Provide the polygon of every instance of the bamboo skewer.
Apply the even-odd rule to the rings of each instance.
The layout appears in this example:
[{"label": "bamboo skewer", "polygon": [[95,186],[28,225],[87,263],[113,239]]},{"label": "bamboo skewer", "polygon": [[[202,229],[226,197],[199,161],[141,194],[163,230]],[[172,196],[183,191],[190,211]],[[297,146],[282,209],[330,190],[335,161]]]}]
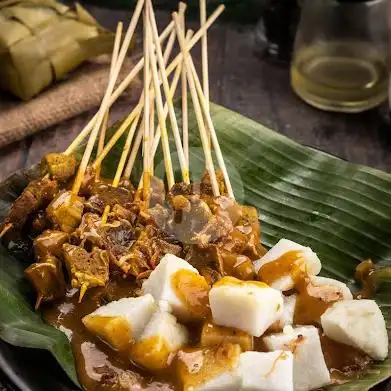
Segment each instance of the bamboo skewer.
[{"label": "bamboo skewer", "polygon": [[178,14],[174,11],[173,17],[181,49],[183,53],[184,63],[187,70],[188,80],[195,113],[199,129],[206,162],[206,167],[209,173],[212,187],[213,193],[216,196],[220,195],[219,188],[214,167],[213,160],[203,117],[195,85],[194,76],[191,71],[190,62],[191,58],[187,54],[186,44],[184,34],[181,28],[180,20]]},{"label": "bamboo skewer", "polygon": [[[225,10],[225,5],[219,5],[207,20],[204,26],[200,28],[187,45],[187,50],[190,51],[193,46],[199,41],[202,36],[221,14]],[[114,92],[110,99],[110,105],[112,105],[125,90],[140,71],[144,65],[144,58],[142,58]],[[68,154],[72,153],[87,136],[90,132],[94,124],[97,119],[97,115],[95,115],[64,153]],[[182,61],[182,53],[179,53],[169,65],[166,70],[167,72],[167,77],[177,68],[178,63]],[[174,27],[174,22],[172,21],[163,32],[160,37],[160,41],[162,41],[168,37]]]},{"label": "bamboo skewer", "polygon": [[[110,107],[122,94],[129,86],[138,74],[143,68],[144,64],[144,58],[141,58],[131,71],[120,84],[117,88],[112,95],[110,99]],[[88,135],[96,122],[98,113],[96,113],[70,145],[64,153],[69,154],[73,153],[80,144]],[[164,42],[164,41],[174,30],[174,24],[172,21],[163,31],[159,38],[160,42]]]},{"label": "bamboo skewer", "polygon": [[[151,0],[146,0],[147,8],[149,12],[149,20],[151,25],[152,37],[155,45],[156,51],[157,60],[159,65],[160,73],[162,80],[163,89],[166,97],[166,102],[168,107],[168,111],[173,132],[183,179],[186,184],[190,184],[189,174],[189,170],[184,156],[182,144],[178,126],[172,97],[165,69],[165,65],[161,48],[158,38],[158,32],[155,18],[152,6]],[[163,110],[164,113],[164,107]]]},{"label": "bamboo skewer", "polygon": [[91,132],[90,137],[88,142],[72,188],[72,194],[77,195],[81,186],[84,174],[86,170],[99,130],[102,125],[104,114],[109,107],[110,99],[115,86],[116,81],[118,77],[120,69],[123,63],[136,27],[144,4],[144,0],[138,0],[136,7],[131,19],[127,32],[126,32],[123,44],[119,53],[117,62],[115,65],[112,77],[110,77],[107,89],[103,98],[94,127]]},{"label": "bamboo skewer", "polygon": [[[110,67],[109,77],[113,76],[114,65],[116,64],[118,57],[120,46],[122,34],[123,27],[123,23],[119,22],[117,26],[114,44],[113,49],[111,62]],[[97,156],[101,153],[104,147],[105,140],[108,123],[109,115],[109,109],[107,109],[102,125],[101,131],[99,139],[97,151]],[[96,169],[96,179],[99,179],[100,175],[100,165]]]},{"label": "bamboo skewer", "polygon": [[[180,75],[181,77],[183,66],[183,62],[179,63],[177,67],[173,77],[171,86],[170,88],[170,92],[171,96],[174,96],[176,91],[179,80]],[[160,129],[159,124],[156,130],[153,146],[153,151],[152,156],[155,156],[157,149],[158,146],[160,142]],[[194,33],[195,32],[189,29],[186,36],[186,41],[189,42],[192,37]],[[164,108],[164,112],[165,118],[167,118],[168,112],[168,106],[166,101]]]},{"label": "bamboo skewer", "polygon": [[152,44],[151,33],[151,29],[149,17],[148,0],[146,0],[144,10],[144,58],[145,62],[144,67],[144,104],[143,127],[143,140],[144,144],[143,167],[143,200],[147,206],[149,202],[150,178],[149,160],[150,148],[150,133],[149,129],[150,121],[150,66],[151,62],[150,51],[150,45]]},{"label": "bamboo skewer", "polygon": [[[106,144],[104,149],[100,155],[98,156],[93,164],[93,168],[96,168],[104,159],[119,139],[136,117],[142,110],[143,106],[144,90],[138,103],[134,109],[117,130],[107,144]],[[167,61],[172,52],[173,46],[173,42],[171,45],[168,40],[165,52],[165,57],[166,61]],[[182,13],[185,11],[186,7],[181,6],[183,7],[179,7],[179,12]],[[152,92],[151,98],[153,94]]]},{"label": "bamboo skewer", "polygon": [[[227,190],[228,196],[234,199],[234,195],[232,187],[218,140],[211,116],[207,106],[207,102],[203,93],[201,84],[200,82],[191,56],[185,56],[185,65],[187,69],[188,73],[189,80],[189,84],[193,84],[198,95],[199,102],[201,106],[206,123],[210,131],[213,147],[215,151],[219,165],[222,171],[225,183]],[[179,19],[177,13],[173,13],[174,21],[176,26],[178,39],[180,43],[181,47],[184,47],[183,32],[179,37],[178,29],[180,29]],[[192,90],[192,86],[190,89]]]},{"label": "bamboo skewer", "polygon": [[155,97],[157,113],[161,134],[161,138],[163,150],[164,161],[165,169],[167,177],[168,188],[170,189],[175,184],[173,168],[172,165],[170,149],[164,113],[162,97],[158,72],[155,53],[152,46],[152,39],[149,46],[150,54],[150,60],[151,64],[153,85],[155,92]]},{"label": "bamboo skewer", "polygon": [[[189,144],[188,125],[188,101],[187,103],[188,98],[187,93],[188,92],[187,85],[187,81],[186,68],[183,64],[182,66],[181,79],[181,92],[182,114],[182,136],[183,148],[186,161],[189,168],[189,147],[188,142]],[[186,18],[182,17],[182,27],[183,31],[186,31],[185,19]],[[188,41],[188,37],[186,35],[186,41]],[[182,65],[185,61],[183,59]]]},{"label": "bamboo skewer", "polygon": [[[202,68],[203,90],[207,105],[209,111],[209,77],[208,54],[208,41],[207,34],[204,34],[201,39],[201,50]],[[204,26],[206,22],[206,0],[200,0],[200,18],[201,26]]]}]

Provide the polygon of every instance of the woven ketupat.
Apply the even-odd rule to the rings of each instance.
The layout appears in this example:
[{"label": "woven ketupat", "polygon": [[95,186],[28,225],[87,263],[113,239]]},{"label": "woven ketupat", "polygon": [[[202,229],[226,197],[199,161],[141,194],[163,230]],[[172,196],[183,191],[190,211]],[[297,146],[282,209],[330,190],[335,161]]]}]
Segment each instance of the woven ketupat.
[{"label": "woven ketupat", "polygon": [[91,15],[78,4],[72,9],[53,0],[6,0],[0,2],[0,88],[10,92],[25,100],[30,99],[46,87],[60,79],[87,59],[112,50],[114,38],[112,33],[100,27]]}]

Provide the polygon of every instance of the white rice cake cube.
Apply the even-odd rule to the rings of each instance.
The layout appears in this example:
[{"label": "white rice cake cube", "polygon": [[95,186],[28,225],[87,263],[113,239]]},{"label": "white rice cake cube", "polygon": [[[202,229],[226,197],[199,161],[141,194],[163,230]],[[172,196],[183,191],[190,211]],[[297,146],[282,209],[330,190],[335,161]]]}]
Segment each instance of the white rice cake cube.
[{"label": "white rice cake cube", "polygon": [[310,279],[311,285],[314,287],[319,287],[323,292],[319,292],[321,297],[326,298],[330,299],[324,301],[347,300],[353,300],[353,296],[348,286],[344,283],[335,279],[318,276],[311,276]]},{"label": "white rice cake cube", "polygon": [[215,347],[204,349],[188,349],[178,352],[177,357],[177,376],[183,387],[183,391],[236,391],[240,390],[241,379],[237,370],[241,351],[240,345],[226,343]]},{"label": "white rice cake cube", "polygon": [[297,300],[297,296],[298,295],[295,294],[288,296],[283,296],[283,311],[280,320],[281,329],[282,329],[286,326],[292,325],[293,323],[294,316],[296,305]]},{"label": "white rice cake cube", "polygon": [[356,348],[364,352],[374,359],[379,360],[384,360],[388,354],[388,336],[385,321],[382,313],[376,302],[372,300],[352,300],[338,302],[334,304],[321,316],[321,322],[323,330],[327,337],[336,341]]},{"label": "white rice cake cube", "polygon": [[145,294],[149,293],[158,301],[164,301],[168,302],[172,309],[173,314],[181,320],[197,319],[199,314],[199,318],[204,318],[206,314],[209,310],[206,305],[201,310],[190,307],[190,301],[187,301],[175,287],[175,277],[185,273],[185,278],[191,279],[193,290],[197,289],[201,293],[205,292],[206,299],[209,287],[204,277],[200,276],[198,270],[184,260],[172,254],[166,254],[161,260],[157,267],[153,271],[147,280],[143,284],[142,289]]},{"label": "white rice cake cube", "polygon": [[[299,256],[297,261],[300,268],[309,275],[318,275],[321,269],[321,263],[316,253],[312,251],[312,249],[286,239],[282,239],[274,246],[260,259],[254,262],[254,269],[256,273],[259,273],[260,269],[265,265],[272,262],[277,261],[286,254],[297,252]],[[285,275],[286,271],[281,267],[281,276],[272,281],[267,282],[271,285],[271,287],[282,291],[286,291],[294,288],[294,282],[291,275]]]},{"label": "white rice cake cube", "polygon": [[209,300],[214,324],[221,326],[236,328],[245,331],[253,336],[259,337],[276,321],[280,318],[283,311],[283,299],[280,291],[273,289],[262,283],[254,281],[242,281],[232,277],[224,277],[213,286],[209,293]]},{"label": "white rice cake cube", "polygon": [[267,353],[259,352],[246,352],[241,354],[238,369],[239,374],[241,378],[241,391],[293,391],[293,353],[286,351],[279,350]]},{"label": "white rice cake cube", "polygon": [[150,320],[157,307],[157,304],[151,295],[149,294],[135,298],[124,298],[100,307],[90,314],[85,316],[82,321],[86,328],[117,350],[126,350],[131,342],[135,339],[139,338],[145,327]]},{"label": "white rice cake cube", "polygon": [[171,314],[160,309],[156,311],[140,336],[132,345],[130,351],[131,359],[140,365],[150,370],[158,370],[166,368],[170,365],[170,356],[182,347],[188,342],[188,333],[186,328],[182,325],[178,323],[176,318]]},{"label": "white rice cake cube", "polygon": [[319,388],[328,385],[331,381],[329,372],[325,362],[320,340],[318,329],[312,326],[307,326],[294,328],[286,326],[283,333],[270,335],[262,338],[267,348],[273,351],[278,350],[290,351],[294,354],[293,367],[293,382],[295,391],[307,391]]}]

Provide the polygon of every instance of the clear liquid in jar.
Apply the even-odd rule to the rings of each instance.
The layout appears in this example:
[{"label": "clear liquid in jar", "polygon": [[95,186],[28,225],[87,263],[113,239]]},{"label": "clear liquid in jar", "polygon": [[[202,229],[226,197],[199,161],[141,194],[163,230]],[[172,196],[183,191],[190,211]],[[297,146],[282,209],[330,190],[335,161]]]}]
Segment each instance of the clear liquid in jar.
[{"label": "clear liquid in jar", "polygon": [[335,42],[321,43],[301,48],[295,55],[291,70],[291,81],[293,89],[302,99],[316,107],[327,110],[347,112],[360,112],[375,107],[387,98],[389,71],[384,56],[368,44],[361,42],[347,41],[345,42]]}]

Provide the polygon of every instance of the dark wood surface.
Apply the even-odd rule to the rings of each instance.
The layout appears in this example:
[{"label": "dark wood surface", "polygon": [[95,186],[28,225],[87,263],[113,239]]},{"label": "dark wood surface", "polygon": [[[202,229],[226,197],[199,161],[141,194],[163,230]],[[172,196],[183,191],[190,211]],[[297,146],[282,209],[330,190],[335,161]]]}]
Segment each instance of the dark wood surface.
[{"label": "dark wood surface", "polygon": [[[212,28],[209,35],[211,100],[245,115],[301,143],[317,148],[353,162],[364,164],[391,172],[391,125],[389,125],[387,104],[379,108],[362,114],[348,115],[323,112],[310,107],[297,98],[289,86],[289,68],[274,65],[256,55],[260,48],[255,39],[255,28],[229,25],[217,25]],[[95,112],[91,111],[45,130],[29,138],[0,149],[0,179],[4,178],[14,171],[37,163],[45,152],[64,150]],[[90,11],[104,25],[114,30],[117,20],[128,20],[129,13],[121,11],[110,11],[89,6]],[[112,122],[121,118],[130,110],[126,104],[115,104],[111,112]],[[161,26],[168,22],[169,13],[158,13],[158,19]],[[199,64],[199,51],[197,47],[193,55]],[[0,391],[4,391],[0,379]]]},{"label": "dark wood surface", "polygon": [[[274,65],[257,55],[259,45],[254,38],[255,27],[245,27],[229,25],[217,25],[212,28],[209,37],[211,100],[241,113],[299,142],[333,154],[353,162],[365,164],[391,172],[391,128],[388,124],[386,106],[361,114],[347,115],[324,112],[311,108],[294,95],[289,85],[289,68]],[[63,151],[95,112],[92,110],[77,117],[52,127],[24,140],[0,149],[0,178],[4,178],[14,171],[38,162],[43,154],[50,151]],[[118,20],[128,20],[129,12],[113,11],[95,7],[88,7],[103,25],[113,29]],[[112,121],[122,117],[130,110],[126,105],[116,104],[112,112]],[[162,26],[168,21],[169,13],[158,13],[158,20]],[[199,63],[199,52],[197,47],[193,53]]]}]

